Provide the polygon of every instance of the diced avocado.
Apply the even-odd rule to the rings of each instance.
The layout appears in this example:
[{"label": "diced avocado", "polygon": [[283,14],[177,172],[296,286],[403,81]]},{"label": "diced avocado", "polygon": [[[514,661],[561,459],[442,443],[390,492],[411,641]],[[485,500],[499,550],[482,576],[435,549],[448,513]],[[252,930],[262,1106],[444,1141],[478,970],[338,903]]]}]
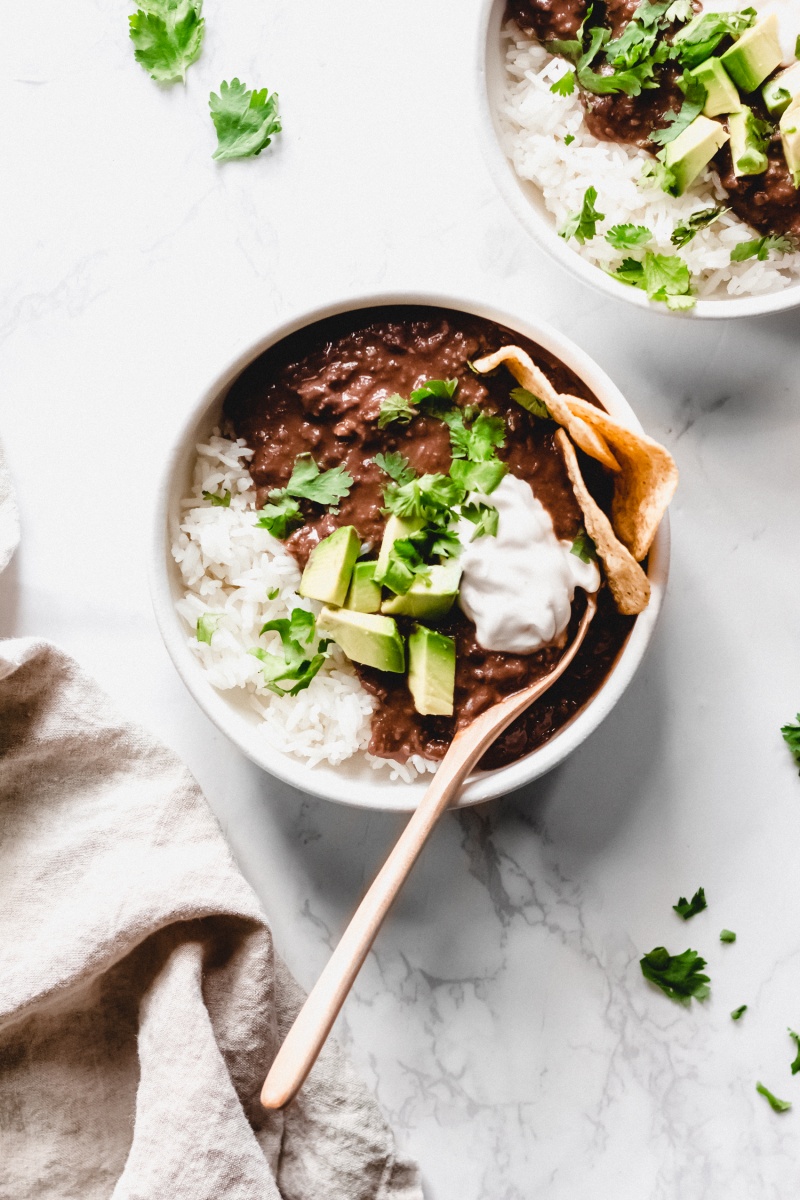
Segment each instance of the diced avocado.
[{"label": "diced avocado", "polygon": [[674,194],[681,196],[700,174],[704,168],[730,136],[720,123],[700,115],[676,138],[665,147],[664,156],[665,165],[671,170],[675,178]]},{"label": "diced avocado", "polygon": [[768,169],[768,159],[764,149],[766,142],[763,126],[766,124],[758,120],[752,110],[746,106],[742,106],[741,110],[730,114],[728,123],[730,135],[730,146],[734,172],[736,176],[746,176],[762,174]]},{"label": "diced avocado", "polygon": [[772,13],[747,30],[721,58],[722,64],[741,92],[748,93],[755,91],[777,68],[782,60],[778,14]]},{"label": "diced avocado", "polygon": [[360,551],[359,537],[354,527],[349,525],[340,527],[320,542],[312,551],[303,573],[298,591],[301,596],[337,605],[343,604],[347,594],[354,565]]},{"label": "diced avocado", "polygon": [[780,130],[784,153],[789,171],[792,176],[795,188],[800,188],[800,97],[798,97],[783,114],[780,121]]},{"label": "diced avocado", "polygon": [[774,117],[780,117],[796,98],[800,97],[800,63],[796,63],[767,82],[762,90],[762,96],[768,112]]},{"label": "diced avocado", "polygon": [[406,594],[391,596],[382,602],[381,611],[388,614],[405,615],[423,619],[435,619],[445,616],[450,610],[456,598],[462,569],[457,559],[450,559],[445,563],[432,566],[429,575],[416,579]]},{"label": "diced avocado", "polygon": [[414,518],[400,518],[392,514],[387,521],[377,561],[375,577],[377,581],[381,581],[384,572],[386,568],[391,550],[395,542],[405,538],[422,528],[423,523],[422,519]]},{"label": "diced avocado", "polygon": [[319,633],[334,640],[352,661],[384,671],[403,674],[405,668],[405,653],[403,639],[393,618],[377,614],[370,614],[344,609],[333,609],[326,606],[322,609],[317,621],[317,628]]},{"label": "diced avocado", "polygon": [[456,654],[455,640],[423,626],[416,626],[409,638],[409,663],[408,684],[417,711],[423,715],[453,716]]},{"label": "diced avocado", "polygon": [[741,104],[737,89],[724,67],[720,58],[711,57],[694,70],[688,73],[706,89],[707,95],[703,113],[708,118],[737,111]]},{"label": "diced avocado", "polygon": [[381,587],[374,580],[377,562],[373,560],[364,562],[357,562],[354,567],[350,585],[345,604],[346,608],[366,613],[376,613],[380,611],[382,592]]}]

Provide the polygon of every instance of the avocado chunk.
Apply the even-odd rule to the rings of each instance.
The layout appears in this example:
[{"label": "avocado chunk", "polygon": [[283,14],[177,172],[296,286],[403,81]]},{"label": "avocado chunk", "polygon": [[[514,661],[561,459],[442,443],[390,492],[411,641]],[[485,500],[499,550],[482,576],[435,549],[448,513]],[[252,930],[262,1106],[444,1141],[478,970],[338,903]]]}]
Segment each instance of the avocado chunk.
[{"label": "avocado chunk", "polygon": [[725,69],[741,92],[748,93],[755,91],[782,62],[778,16],[772,13],[746,31],[732,47],[722,55],[721,60]]},{"label": "avocado chunk", "polygon": [[376,613],[380,611],[382,592],[381,587],[375,581],[377,562],[373,561],[357,562],[354,566],[349,589],[345,603],[346,608],[366,613]]},{"label": "avocado chunk", "polygon": [[762,97],[769,113],[774,117],[780,117],[796,98],[800,97],[800,63],[796,63],[767,82],[762,89]]},{"label": "avocado chunk", "polygon": [[429,575],[417,578],[407,593],[400,595],[393,595],[381,603],[381,612],[389,614],[405,615],[422,619],[436,619],[444,616],[450,611],[457,595],[462,568],[456,559],[450,559],[445,563],[432,566]]},{"label": "avocado chunk", "polygon": [[346,609],[333,609],[326,606],[321,611],[317,621],[317,628],[319,633],[334,640],[352,661],[384,671],[402,674],[405,669],[405,651],[403,639],[393,618],[376,614],[369,614]]},{"label": "avocado chunk", "polygon": [[741,104],[737,89],[724,67],[720,58],[713,56],[688,74],[705,88],[707,94],[703,114],[709,118],[737,111]]},{"label": "avocado chunk", "polygon": [[304,570],[298,591],[301,596],[336,605],[343,604],[347,594],[353,569],[360,550],[359,538],[354,526],[341,526],[314,547]]},{"label": "avocado chunk", "polygon": [[424,626],[416,626],[409,637],[409,665],[408,684],[417,711],[422,715],[453,716],[456,653],[454,639],[443,635]]},{"label": "avocado chunk", "polygon": [[798,97],[783,114],[780,121],[780,130],[784,153],[789,171],[793,179],[795,188],[800,188],[800,97]]},{"label": "avocado chunk", "polygon": [[392,548],[395,542],[406,538],[421,529],[424,522],[419,518],[399,518],[393,514],[388,517],[378,557],[375,578],[377,582],[382,582]]},{"label": "avocado chunk", "polygon": [[737,177],[763,174],[767,170],[768,160],[765,150],[770,129],[765,122],[760,121],[749,107],[743,105],[741,110],[729,115],[730,146],[734,172]]},{"label": "avocado chunk", "polygon": [[674,195],[682,195],[697,178],[716,153],[728,140],[729,136],[721,123],[700,115],[676,138],[665,147],[664,156],[665,165],[671,170],[675,178]]}]

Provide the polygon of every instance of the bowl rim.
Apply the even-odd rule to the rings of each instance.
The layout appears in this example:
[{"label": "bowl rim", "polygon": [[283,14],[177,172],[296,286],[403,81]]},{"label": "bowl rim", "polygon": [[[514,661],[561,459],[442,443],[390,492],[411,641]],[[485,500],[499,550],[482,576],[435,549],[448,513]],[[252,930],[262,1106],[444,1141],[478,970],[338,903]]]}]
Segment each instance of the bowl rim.
[{"label": "bowl rim", "polygon": [[641,290],[621,283],[578,254],[556,233],[552,220],[541,216],[525,194],[524,183],[517,175],[501,144],[494,104],[490,92],[490,56],[499,52],[495,39],[503,22],[506,0],[481,0],[481,11],[477,22],[476,67],[478,117],[483,155],[498,191],[525,230],[546,253],[589,286],[607,296],[672,319],[714,320],[764,316],[790,310],[800,305],[800,281],[779,291],[758,296],[740,296],[715,300],[699,298],[694,308],[687,313],[672,312],[665,305],[653,304]]},{"label": "bowl rim", "polygon": [[[170,549],[174,527],[174,503],[184,492],[178,481],[187,477],[197,440],[214,426],[214,414],[232,383],[252,361],[277,342],[307,325],[345,312],[385,305],[431,306],[453,309],[498,322],[530,338],[571,368],[613,412],[641,431],[641,425],[614,382],[585,351],[545,322],[469,296],[416,289],[364,293],[325,303],[291,316],[235,354],[193,402],[171,442],[157,483],[149,558],[149,578],[151,598],[159,631],[179,676],[205,715],[256,765],[294,787],[318,797],[351,806],[388,811],[412,812],[432,776],[421,776],[412,784],[393,782],[372,770],[365,784],[356,786],[341,767],[313,767],[274,748],[263,736],[244,736],[245,723],[226,694],[214,688],[190,647],[185,625],[174,604],[184,590]],[[649,555],[648,572],[652,590],[649,607],[639,615],[611,671],[593,697],[554,737],[520,760],[493,771],[475,772],[468,780],[455,807],[466,807],[504,795],[546,774],[560,763],[600,725],[624,692],[642,660],[657,622],[668,578],[670,551],[669,520],[665,513]]]}]

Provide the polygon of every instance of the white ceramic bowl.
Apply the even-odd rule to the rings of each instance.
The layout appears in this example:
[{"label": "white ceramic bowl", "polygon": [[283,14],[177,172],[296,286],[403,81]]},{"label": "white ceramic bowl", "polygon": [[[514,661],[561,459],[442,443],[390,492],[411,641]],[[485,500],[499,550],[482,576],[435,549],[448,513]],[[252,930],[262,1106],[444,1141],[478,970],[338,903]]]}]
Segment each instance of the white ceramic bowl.
[{"label": "white ceramic bowl", "polygon": [[[594,288],[616,299],[677,318],[664,305],[652,304],[643,291],[621,283],[582,257],[557,234],[552,216],[546,209],[540,192],[533,183],[520,179],[502,148],[498,112],[505,86],[505,73],[501,34],[506,6],[505,0],[482,0],[481,18],[478,27],[477,56],[477,78],[481,133],[484,152],[489,168],[499,190],[514,213],[537,244],[576,276]],[[712,319],[757,316],[788,310],[800,306],[800,282],[773,293],[759,296],[722,298],[717,300],[700,299],[689,314],[682,314],[679,319]]]},{"label": "white ceramic bowl", "polygon": [[[183,681],[205,714],[256,764],[289,784],[320,797],[360,807],[400,811],[412,811],[425,789],[424,779],[411,785],[388,781],[388,772],[376,771],[365,762],[347,762],[336,768],[322,765],[310,769],[302,761],[273,748],[265,738],[258,715],[249,709],[240,691],[217,692],[191,650],[186,627],[176,610],[174,602],[184,594],[180,574],[170,552],[182,497],[188,493],[198,442],[205,439],[217,423],[228,389],[245,367],[272,345],[302,327],[338,313],[384,304],[429,304],[468,312],[519,331],[565,363],[586,383],[611,414],[640,429],[631,408],[609,378],[582,350],[544,323],[458,297],[424,294],[381,294],[361,297],[309,312],[273,330],[226,366],[194,404],[167,458],[158,492],[151,558],[151,588],[156,617],[167,648]],[[568,756],[595,729],[618,701],[643,657],[655,625],[667,581],[669,558],[669,530],[665,517],[648,560],[653,595],[646,611],[639,616],[615,665],[596,695],[554,738],[519,761],[497,770],[472,774],[458,803],[465,807],[505,794],[545,774]]]}]

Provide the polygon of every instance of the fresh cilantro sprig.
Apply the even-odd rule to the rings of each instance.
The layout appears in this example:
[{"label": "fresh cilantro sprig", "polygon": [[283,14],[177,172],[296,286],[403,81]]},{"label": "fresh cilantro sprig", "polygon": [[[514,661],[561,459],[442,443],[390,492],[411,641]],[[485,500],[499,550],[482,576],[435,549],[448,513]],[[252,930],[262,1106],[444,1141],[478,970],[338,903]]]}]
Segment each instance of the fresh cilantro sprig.
[{"label": "fresh cilantro sprig", "polygon": [[645,291],[651,300],[665,303],[672,311],[684,311],[693,307],[696,302],[691,292],[691,277],[687,264],[677,255],[669,256],[648,252],[642,261],[627,257],[613,273],[620,281]]},{"label": "fresh cilantro sprig", "polygon": [[573,94],[576,84],[576,74],[574,69],[570,69],[551,85],[550,89],[551,93],[564,97]]},{"label": "fresh cilantro sprig", "polygon": [[794,1059],[790,1065],[791,1073],[794,1075],[800,1071],[800,1035],[789,1027],[788,1031],[789,1035],[794,1042],[797,1051]]},{"label": "fresh cilantro sprig", "polygon": [[396,392],[381,401],[378,419],[378,426],[382,429],[395,422],[401,425],[407,425],[419,413],[404,398]]},{"label": "fresh cilantro sprig", "polygon": [[499,513],[495,507],[482,501],[477,501],[461,506],[461,516],[475,525],[475,530],[470,539],[471,542],[483,536],[496,536],[499,523]]},{"label": "fresh cilantro sprig", "polygon": [[745,261],[754,257],[761,261],[766,261],[772,251],[781,254],[792,253],[798,251],[798,244],[793,237],[778,235],[767,235],[759,238],[738,243],[731,251],[730,257],[731,261],[738,262]]},{"label": "fresh cilantro sprig", "polygon": [[690,901],[681,895],[677,904],[673,905],[674,911],[685,920],[689,919],[707,908],[707,903],[705,895],[704,888],[700,887],[695,893]]},{"label": "fresh cilantro sprig", "polygon": [[650,135],[650,142],[663,147],[677,138],[702,112],[707,100],[707,90],[701,81],[685,71],[679,83],[685,98],[678,112],[670,111],[663,116],[666,123],[665,128],[654,130]]},{"label": "fresh cilantro sprig", "polygon": [[742,1004],[732,1011],[730,1015],[732,1020],[736,1021],[740,1020],[745,1011],[747,1011],[748,1006],[746,1004]]},{"label": "fresh cilantro sprig", "polygon": [[404,484],[409,482],[417,476],[416,471],[410,466],[408,461],[401,453],[393,451],[385,454],[379,453],[374,456],[375,463],[393,480],[399,484]]},{"label": "fresh cilantro sprig", "polygon": [[710,993],[710,978],[702,972],[707,963],[695,950],[688,949],[680,955],[671,956],[664,946],[653,949],[640,960],[641,969],[645,978],[658,986],[668,996],[677,1002],[688,1005],[692,997],[699,1001],[706,999]]},{"label": "fresh cilantro sprig", "polygon": [[780,1099],[765,1086],[761,1082],[756,1082],[756,1091],[761,1095],[765,1097],[773,1111],[777,1113],[781,1113],[789,1110],[792,1106],[791,1101],[785,1101]]},{"label": "fresh cilantro sprig", "polygon": [[273,136],[281,131],[282,127],[278,114],[278,97],[276,93],[268,94],[268,89],[248,90],[245,84],[236,78],[229,83],[222,81],[219,94],[211,92],[209,102],[210,113],[217,134],[218,144],[212,158],[221,161],[258,155],[269,145]]},{"label": "fresh cilantro sprig", "polygon": [[736,932],[727,929],[723,929],[720,934],[720,941],[727,944],[731,944],[736,942]]},{"label": "fresh cilantro sprig", "polygon": [[574,238],[582,245],[596,236],[598,223],[606,218],[604,214],[596,210],[597,192],[594,187],[588,187],[585,192],[581,208],[579,212],[571,214],[563,227],[559,232],[559,236],[567,240]]},{"label": "fresh cilantro sprig", "polygon": [[[427,401],[438,402],[446,407],[451,405],[458,386],[458,380],[430,380],[420,387],[412,391],[408,401],[396,393],[381,400],[378,424],[381,430],[392,423],[407,425],[415,416],[419,415],[420,407]],[[433,415],[440,415],[437,411]]]},{"label": "fresh cilantro sprig", "polygon": [[295,696],[301,691],[307,688],[327,657],[328,640],[320,639],[312,650],[316,637],[316,622],[313,614],[301,608],[293,608],[289,618],[276,619],[265,623],[260,632],[261,636],[269,632],[277,632],[280,638],[282,654],[278,655],[267,651],[261,647],[253,647],[249,652],[260,661],[265,685],[273,694]]},{"label": "fresh cilantro sprig", "polygon": [[614,249],[621,250],[634,249],[645,245],[652,240],[653,235],[647,227],[628,223],[615,225],[606,232],[605,239]]},{"label": "fresh cilantro sprig", "polygon": [[148,71],[153,79],[161,83],[185,82],[187,68],[198,58],[202,47],[205,23],[201,16],[202,0],[142,0],[137,12],[129,16],[130,36],[134,46],[134,58]]},{"label": "fresh cilantro sprig", "polygon": [[272,490],[269,494],[269,503],[262,508],[256,523],[258,527],[266,528],[272,535],[280,539],[285,538],[294,527],[302,523],[303,518],[298,499],[304,499],[325,506],[335,505],[348,495],[353,483],[353,478],[344,467],[339,466],[322,472],[312,456],[306,453],[299,456],[295,461],[291,476],[285,488]]},{"label": "fresh cilantro sprig", "polygon": [[585,529],[581,529],[576,536],[573,541],[570,552],[575,555],[587,564],[597,560],[596,545]]},{"label": "fresh cilantro sprig", "polygon": [[738,37],[755,23],[757,15],[754,8],[746,8],[738,12],[707,13],[697,17],[675,35],[672,44],[672,53],[684,66],[690,69],[699,65],[712,55],[719,43],[727,36]]},{"label": "fresh cilantro sprig", "polygon": [[220,494],[203,490],[202,494],[203,498],[209,501],[212,507],[230,507],[231,499],[231,492],[227,490]]},{"label": "fresh cilantro sprig", "polygon": [[681,248],[693,240],[699,231],[708,227],[731,210],[721,205],[696,211],[684,223],[677,225],[671,236],[671,242],[677,248]]},{"label": "fresh cilantro sprig", "polygon": [[529,412],[535,417],[552,420],[552,416],[545,402],[523,387],[515,387],[510,394],[512,399]]},{"label": "fresh cilantro sprig", "polygon": [[781,728],[781,734],[792,755],[797,766],[800,767],[800,712],[797,715],[797,723],[791,723],[787,724]]}]

